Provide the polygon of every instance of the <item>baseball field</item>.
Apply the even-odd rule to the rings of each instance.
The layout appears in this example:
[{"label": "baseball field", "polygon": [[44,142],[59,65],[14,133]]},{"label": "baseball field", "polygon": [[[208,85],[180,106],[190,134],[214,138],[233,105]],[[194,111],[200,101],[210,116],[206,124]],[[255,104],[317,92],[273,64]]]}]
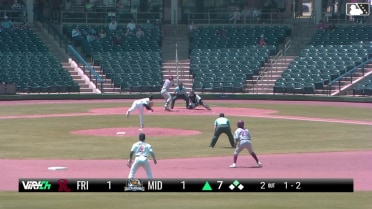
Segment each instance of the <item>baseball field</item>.
[{"label": "baseball field", "polygon": [[[201,107],[191,111],[186,109],[180,100],[173,111],[165,112],[162,107],[163,100],[155,100],[154,112],[145,112],[145,128],[140,131],[138,112],[133,112],[128,119],[124,114],[134,100],[50,100],[0,101],[0,209],[22,208],[37,209],[87,208],[91,209],[116,208],[211,208],[215,209],[234,208],[266,209],[283,208],[309,209],[318,208],[345,208],[370,209],[372,204],[372,103],[323,102],[231,100],[206,100],[213,110],[209,111]],[[354,192],[341,193],[276,193],[272,192],[262,193],[121,193],[18,193],[18,178],[126,178],[130,169],[125,165],[132,144],[137,141],[139,132],[143,132],[147,135],[146,141],[152,145],[158,159],[158,165],[150,164],[155,178],[327,178],[354,178]],[[229,168],[233,158],[233,151],[225,135],[221,135],[214,149],[208,148],[213,132],[213,122],[222,111],[229,118],[234,131],[238,120],[244,120],[246,127],[251,131],[253,148],[264,166],[258,169],[255,162],[245,150],[240,154],[237,168]],[[65,170],[47,170],[52,166],[64,166]],[[135,177],[144,178],[146,173],[140,169]],[[126,134],[117,135],[118,131]]]}]

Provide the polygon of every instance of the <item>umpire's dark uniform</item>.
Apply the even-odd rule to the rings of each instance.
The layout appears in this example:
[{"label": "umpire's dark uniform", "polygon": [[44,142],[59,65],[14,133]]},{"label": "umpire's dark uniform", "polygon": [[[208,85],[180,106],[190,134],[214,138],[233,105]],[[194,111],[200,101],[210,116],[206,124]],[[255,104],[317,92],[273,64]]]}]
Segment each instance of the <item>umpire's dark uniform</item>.
[{"label": "umpire's dark uniform", "polygon": [[189,104],[189,99],[186,94],[186,89],[181,82],[175,89],[174,96],[172,97],[171,108],[172,109],[174,108],[175,102],[178,99],[183,99],[186,103],[186,108],[188,108]]},{"label": "umpire's dark uniform", "polygon": [[214,147],[219,137],[222,133],[225,133],[228,137],[231,145],[234,149],[234,139],[233,135],[231,131],[230,123],[228,119],[224,117],[224,113],[220,113],[219,118],[216,119],[214,123],[214,134],[213,136],[209,147],[212,148]]}]

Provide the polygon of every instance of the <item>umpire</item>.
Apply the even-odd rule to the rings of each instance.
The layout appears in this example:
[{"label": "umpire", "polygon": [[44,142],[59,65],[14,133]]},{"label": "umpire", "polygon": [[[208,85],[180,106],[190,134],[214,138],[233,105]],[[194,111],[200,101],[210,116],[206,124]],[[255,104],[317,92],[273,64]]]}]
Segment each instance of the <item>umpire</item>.
[{"label": "umpire", "polygon": [[185,100],[186,104],[186,109],[189,105],[189,100],[186,94],[186,88],[184,87],[182,82],[181,81],[175,89],[175,90],[174,94],[172,98],[171,109],[173,109],[175,104],[175,102],[177,99],[181,99]]},{"label": "umpire", "polygon": [[212,148],[214,148],[215,144],[216,144],[219,137],[222,133],[225,133],[228,137],[231,145],[234,149],[234,138],[232,133],[231,130],[229,119],[225,118],[224,113],[220,113],[219,116],[220,117],[216,119],[214,123],[214,134],[213,136],[209,147]]}]

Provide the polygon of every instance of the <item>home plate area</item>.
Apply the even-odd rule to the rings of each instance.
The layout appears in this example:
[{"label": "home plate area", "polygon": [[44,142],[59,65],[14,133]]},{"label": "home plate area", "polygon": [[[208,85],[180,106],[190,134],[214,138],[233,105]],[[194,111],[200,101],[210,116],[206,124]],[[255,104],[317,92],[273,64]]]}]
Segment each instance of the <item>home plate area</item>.
[{"label": "home plate area", "polygon": [[72,131],[71,134],[84,135],[101,136],[134,137],[138,137],[138,134],[142,132],[146,132],[146,134],[153,136],[176,136],[174,135],[180,136],[197,135],[202,133],[200,131],[192,130],[181,129],[163,128],[158,128],[152,127],[148,128],[138,129],[138,127],[119,127],[117,128],[108,128],[94,129],[80,130]]}]

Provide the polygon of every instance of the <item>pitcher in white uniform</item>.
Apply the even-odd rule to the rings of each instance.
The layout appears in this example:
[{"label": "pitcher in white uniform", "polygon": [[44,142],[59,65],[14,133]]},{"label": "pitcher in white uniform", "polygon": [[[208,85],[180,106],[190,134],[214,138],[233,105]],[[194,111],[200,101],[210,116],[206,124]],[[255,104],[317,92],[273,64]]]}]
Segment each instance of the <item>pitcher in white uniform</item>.
[{"label": "pitcher in white uniform", "polygon": [[169,78],[165,80],[162,88],[161,92],[160,92],[163,97],[165,100],[164,109],[167,111],[171,110],[169,108],[169,102],[170,102],[172,98],[170,93],[169,90],[170,92],[170,87],[174,85],[173,82],[173,76],[170,76]]},{"label": "pitcher in white uniform", "polygon": [[[139,167],[143,167],[145,169],[148,180],[149,179],[153,178],[151,168],[149,162],[148,157],[150,154],[156,166],[157,162],[157,161],[153,150],[151,145],[145,142],[145,138],[146,138],[144,133],[140,133],[139,136],[139,141],[133,144],[131,149],[130,156],[128,161],[127,166],[131,168],[128,177],[129,179],[133,178]],[[132,160],[135,155],[135,159],[133,165],[132,164]]]},{"label": "pitcher in white uniform", "polygon": [[152,103],[153,97],[151,96],[147,97],[149,98],[138,99],[140,100],[135,100],[132,104],[132,106],[128,109],[126,113],[126,117],[129,117],[130,113],[135,110],[137,109],[139,112],[140,123],[140,127],[141,129],[144,128],[144,108],[153,112],[152,105],[153,107],[153,101]]}]

